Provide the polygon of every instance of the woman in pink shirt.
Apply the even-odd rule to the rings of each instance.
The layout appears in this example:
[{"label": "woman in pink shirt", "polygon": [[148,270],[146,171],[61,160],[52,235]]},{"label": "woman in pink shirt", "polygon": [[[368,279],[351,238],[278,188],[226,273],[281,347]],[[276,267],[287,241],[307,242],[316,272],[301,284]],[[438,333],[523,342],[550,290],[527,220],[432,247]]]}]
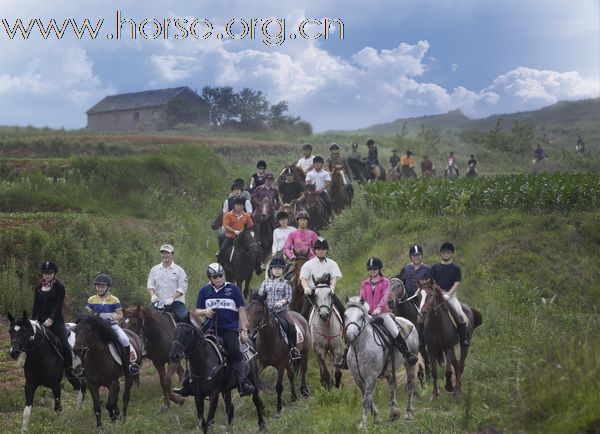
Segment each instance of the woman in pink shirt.
[{"label": "woman in pink shirt", "polygon": [[412,353],[408,348],[404,339],[399,332],[398,327],[392,316],[388,312],[388,301],[390,297],[390,283],[388,279],[384,277],[381,271],[383,264],[379,258],[374,257],[367,260],[367,268],[369,276],[361,285],[360,294],[361,298],[367,302],[369,306],[369,313],[375,317],[374,322],[383,325],[394,339],[394,343],[409,363],[413,366],[418,360],[417,356]]},{"label": "woman in pink shirt", "polygon": [[299,211],[296,215],[297,225],[298,223],[298,229],[288,235],[283,251],[286,257],[291,260],[296,260],[294,251],[298,253],[303,252],[311,259],[315,257],[314,249],[314,245],[317,238],[317,234],[308,228],[309,213],[305,211]]}]

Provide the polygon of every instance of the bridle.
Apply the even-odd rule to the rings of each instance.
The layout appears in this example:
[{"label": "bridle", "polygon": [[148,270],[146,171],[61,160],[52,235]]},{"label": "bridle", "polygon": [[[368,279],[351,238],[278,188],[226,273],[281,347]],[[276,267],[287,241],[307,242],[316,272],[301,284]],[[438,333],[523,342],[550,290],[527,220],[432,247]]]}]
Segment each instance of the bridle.
[{"label": "bridle", "polygon": [[364,330],[367,322],[365,318],[364,310],[362,306],[355,304],[351,304],[346,307],[346,312],[350,309],[354,308],[355,309],[360,309],[361,313],[361,322],[360,324],[356,322],[352,321],[344,325],[344,335],[347,336],[347,334],[349,327],[353,325],[357,327],[359,331],[357,338]]},{"label": "bridle", "polygon": [[145,326],[145,322],[143,318],[141,318],[135,314],[127,313],[125,313],[123,317],[124,322],[126,320],[124,319],[135,320],[139,326],[139,331],[138,335],[142,335],[141,334]]},{"label": "bridle", "polygon": [[268,310],[266,303],[258,300],[252,300],[247,304],[256,303],[261,303],[261,308],[260,315],[257,319],[259,320],[259,324],[254,330],[251,337],[255,339],[263,328],[270,324],[273,320],[272,315],[265,315],[265,311]]},{"label": "bridle", "polygon": [[[173,341],[172,345],[174,346],[180,347],[182,351],[181,355],[187,359],[197,350],[201,348],[195,344],[194,337],[196,333],[201,334],[194,325],[186,323],[178,323],[175,328],[187,328],[191,330],[191,335],[192,337],[190,341],[184,344],[177,339]],[[190,365],[189,374],[190,378],[196,380],[206,379],[211,380],[213,376],[225,366],[225,361],[222,355],[219,351],[216,345],[213,342],[212,345],[220,360],[220,363],[212,368],[206,375],[201,376],[193,373]]]},{"label": "bridle", "polygon": [[[331,314],[332,306],[332,300],[330,295],[330,302],[328,305],[322,304],[324,305],[319,305],[313,304],[313,306],[318,310],[316,311],[320,311],[322,308],[327,310],[327,316],[325,317],[329,318]],[[316,300],[316,289],[319,288],[329,288],[331,287],[327,284],[322,283],[324,284],[319,284],[315,287],[314,291],[315,295],[315,302]]]},{"label": "bridle", "polygon": [[14,348],[14,343],[18,343],[21,348],[20,352],[25,353],[29,352],[37,348],[43,341],[44,337],[41,338],[36,341],[37,335],[36,331],[36,327],[41,327],[41,325],[30,322],[33,332],[32,334],[24,339],[25,342],[15,339],[11,339],[11,349]]},{"label": "bridle", "polygon": [[[192,337],[190,341],[184,344],[178,339],[174,340],[172,343],[173,346],[177,346],[181,348],[182,352],[182,356],[185,358],[189,358],[190,355],[196,350],[196,346],[194,344],[194,333],[196,333],[196,329],[193,325],[186,323],[181,322],[176,325],[175,329],[182,328],[186,328],[190,329],[192,333]],[[188,346],[192,345],[192,348],[188,350]]]}]

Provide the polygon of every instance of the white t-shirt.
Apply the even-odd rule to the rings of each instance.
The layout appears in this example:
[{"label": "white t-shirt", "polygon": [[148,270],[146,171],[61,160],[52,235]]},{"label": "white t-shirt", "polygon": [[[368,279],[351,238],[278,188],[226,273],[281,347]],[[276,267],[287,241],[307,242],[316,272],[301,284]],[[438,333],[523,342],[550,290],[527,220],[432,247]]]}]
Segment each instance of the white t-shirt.
[{"label": "white t-shirt", "polygon": [[308,285],[311,289],[315,287],[313,280],[313,276],[317,280],[326,273],[329,273],[331,278],[336,277],[340,279],[342,275],[337,263],[329,257],[322,261],[317,257],[316,257],[306,262],[302,267],[300,273],[300,278],[306,278],[308,282]]},{"label": "white t-shirt", "polygon": [[309,157],[303,157],[298,161],[297,166],[301,168],[304,172],[306,174],[313,164],[313,160],[314,156],[310,155]]},{"label": "white t-shirt", "polygon": [[331,181],[331,175],[327,171],[322,169],[318,172],[314,170],[310,171],[306,176],[306,183],[309,184],[315,185],[316,190],[320,190],[324,189],[326,181]]},{"label": "white t-shirt", "polygon": [[274,230],[273,235],[272,254],[276,254],[278,251],[282,251],[285,243],[287,239],[288,235],[296,230],[296,228],[292,226],[288,226],[288,227],[284,229],[282,228],[278,228]]}]

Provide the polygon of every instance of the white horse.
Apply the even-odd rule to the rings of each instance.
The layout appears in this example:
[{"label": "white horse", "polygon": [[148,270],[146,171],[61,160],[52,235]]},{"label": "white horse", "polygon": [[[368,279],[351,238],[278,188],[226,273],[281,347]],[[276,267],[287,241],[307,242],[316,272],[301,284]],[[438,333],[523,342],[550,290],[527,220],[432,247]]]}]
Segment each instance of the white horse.
[{"label": "white horse", "polygon": [[[417,365],[409,365],[395,346],[393,350],[393,360],[390,356],[390,348],[382,344],[380,336],[376,333],[372,323],[372,318],[368,313],[368,304],[362,303],[358,297],[352,297],[346,305],[344,317],[346,340],[350,346],[347,356],[347,363],[356,383],[363,394],[363,414],[359,429],[366,429],[368,424],[368,411],[372,411],[376,422],[379,422],[379,412],[373,401],[373,397],[378,377],[385,377],[389,384],[391,413],[389,417],[393,420],[399,417],[400,413],[396,400],[396,386],[395,369],[403,362],[406,371],[407,391],[407,404],[405,420],[413,419],[413,402],[414,388]],[[417,355],[419,343],[418,332],[412,323],[404,318],[396,317],[395,320],[401,329],[410,330],[405,339],[409,349]]]},{"label": "white horse", "polygon": [[320,372],[321,385],[328,390],[332,387],[332,382],[327,364],[328,354],[332,360],[335,370],[335,386],[337,389],[340,385],[342,373],[339,367],[342,362],[344,354],[343,331],[343,323],[337,311],[332,305],[332,291],[329,285],[325,283],[320,283],[315,288],[315,305],[311,312],[309,323],[311,335],[313,339],[313,348],[317,356]]}]

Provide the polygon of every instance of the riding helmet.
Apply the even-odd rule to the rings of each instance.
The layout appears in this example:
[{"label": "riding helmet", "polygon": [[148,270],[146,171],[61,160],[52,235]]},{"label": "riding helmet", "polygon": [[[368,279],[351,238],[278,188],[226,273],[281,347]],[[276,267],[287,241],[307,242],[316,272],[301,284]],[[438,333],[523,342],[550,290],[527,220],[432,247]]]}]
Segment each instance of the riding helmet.
[{"label": "riding helmet", "polygon": [[330,150],[339,150],[339,145],[336,143],[331,143],[329,147]]},{"label": "riding helmet", "polygon": [[304,144],[303,147],[303,149],[308,149],[312,150],[312,145],[311,145],[307,143],[308,144]]},{"label": "riding helmet", "polygon": [[285,268],[286,264],[283,258],[274,258],[271,262],[269,266],[269,268],[278,267]]},{"label": "riding helmet", "polygon": [[376,268],[380,269],[383,268],[383,263],[380,258],[375,257],[371,257],[367,262],[367,268]]},{"label": "riding helmet", "polygon": [[411,257],[417,255],[423,255],[423,250],[421,246],[419,245],[414,245],[409,248],[409,257]]},{"label": "riding helmet", "polygon": [[308,212],[304,210],[302,210],[298,212],[295,217],[297,221],[298,219],[304,218],[308,220],[310,219],[310,216]]},{"label": "riding helmet", "polygon": [[217,274],[224,274],[224,270],[220,263],[211,263],[207,268],[207,277],[209,278]]},{"label": "riding helmet", "polygon": [[369,138],[366,143],[367,146],[369,146],[375,143],[374,139],[370,138]]},{"label": "riding helmet", "polygon": [[282,219],[289,219],[289,215],[287,212],[283,211],[279,211],[276,215],[276,220],[278,221]]},{"label": "riding helmet", "polygon": [[268,173],[265,175],[265,179],[269,179],[274,180],[274,175],[272,173]]},{"label": "riding helmet", "polygon": [[314,249],[329,249],[328,241],[324,238],[322,237],[318,237],[314,245]]},{"label": "riding helmet", "polygon": [[109,286],[112,286],[112,279],[109,275],[101,273],[97,275],[94,279],[93,284],[105,284]]},{"label": "riding helmet", "polygon": [[440,248],[440,252],[448,251],[453,252],[455,251],[455,249],[452,243],[448,242],[444,242],[441,246]]},{"label": "riding helmet", "polygon": [[289,168],[285,170],[284,173],[287,176],[291,175],[292,177],[294,174],[293,169]]},{"label": "riding helmet", "polygon": [[318,162],[323,163],[324,163],[324,159],[320,156],[315,156],[313,159],[313,164]]},{"label": "riding helmet", "polygon": [[257,166],[257,169],[263,168],[261,169],[266,169],[267,166],[265,161],[261,160],[259,161],[258,162],[256,168]]},{"label": "riding helmet", "polygon": [[52,272],[56,273],[58,271],[56,263],[52,261],[47,261],[42,263],[41,268],[40,268],[42,272]]}]

